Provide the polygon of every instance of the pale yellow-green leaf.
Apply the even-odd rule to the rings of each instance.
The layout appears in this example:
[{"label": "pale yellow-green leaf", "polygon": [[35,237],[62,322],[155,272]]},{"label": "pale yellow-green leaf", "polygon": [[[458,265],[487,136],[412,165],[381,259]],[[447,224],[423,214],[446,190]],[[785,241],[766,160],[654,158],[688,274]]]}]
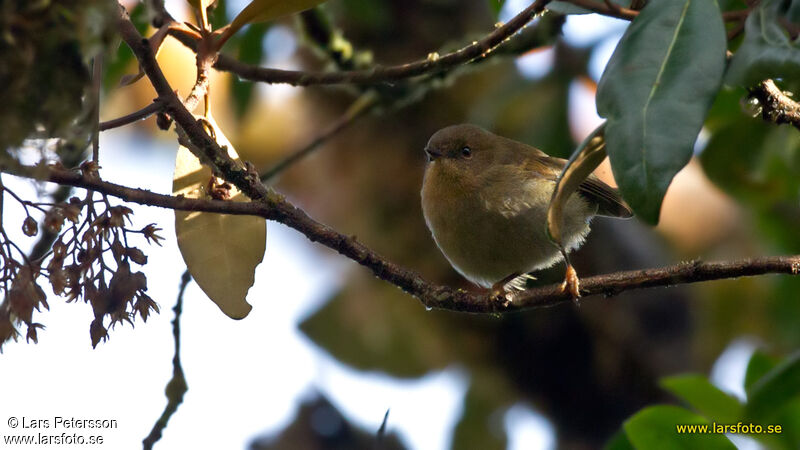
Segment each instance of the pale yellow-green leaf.
[{"label": "pale yellow-green leaf", "polygon": [[311,8],[325,1],[326,0],[253,0],[237,15],[223,34],[223,42],[242,27],[249,23],[270,21],[280,17],[303,11]]},{"label": "pale yellow-green leaf", "polygon": [[562,245],[561,236],[561,230],[563,223],[563,208],[572,193],[576,191],[584,180],[596,169],[606,156],[604,134],[603,136],[604,127],[602,125],[591,134],[583,142],[569,160],[557,182],[549,206],[547,216],[547,230],[552,240],[559,245]]},{"label": "pale yellow-green leaf", "polygon": [[[202,212],[175,211],[177,240],[182,255],[193,278],[210,299],[228,316],[235,319],[245,318],[252,308],[244,299],[254,280],[255,268],[262,261],[266,244],[266,221],[261,217],[227,215]],[[181,146],[178,151],[173,182],[173,193],[191,198],[208,198],[206,187],[212,176],[210,169],[202,164],[186,147]],[[217,142],[227,147],[231,158],[238,158],[236,151],[210,116],[208,120],[213,127]],[[248,201],[235,187],[231,191],[232,201]]]}]

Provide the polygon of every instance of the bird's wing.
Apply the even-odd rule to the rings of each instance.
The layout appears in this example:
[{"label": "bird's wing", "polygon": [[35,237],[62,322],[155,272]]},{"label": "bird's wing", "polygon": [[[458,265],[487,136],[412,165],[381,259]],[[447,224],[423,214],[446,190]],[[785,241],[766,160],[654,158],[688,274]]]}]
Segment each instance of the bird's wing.
[{"label": "bird's wing", "polygon": [[[585,198],[598,206],[597,215],[620,218],[629,218],[633,216],[632,211],[619,194],[618,190],[608,185],[595,176],[591,175],[580,184],[577,192]],[[536,176],[556,181],[563,170],[567,160],[547,156],[537,150],[541,155],[529,152],[522,165],[528,172]]]}]

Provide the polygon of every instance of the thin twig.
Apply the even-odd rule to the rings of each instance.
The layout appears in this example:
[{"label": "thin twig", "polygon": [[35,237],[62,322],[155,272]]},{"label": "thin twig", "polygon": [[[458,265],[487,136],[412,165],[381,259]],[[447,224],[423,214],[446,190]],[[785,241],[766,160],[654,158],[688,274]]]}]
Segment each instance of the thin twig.
[{"label": "thin twig", "polygon": [[365,115],[379,104],[377,95],[373,91],[369,91],[358,98],[353,103],[336,121],[332,123],[305,146],[293,152],[264,172],[260,177],[262,182],[267,182],[281,173],[291,166],[321,147],[321,145],[356,121],[359,118]]},{"label": "thin twig", "polygon": [[179,291],[175,305],[173,309],[175,316],[172,322],[173,328],[173,335],[175,351],[172,362],[173,364],[173,376],[167,384],[165,392],[168,402],[162,414],[156,422],[148,435],[143,441],[143,446],[144,450],[151,450],[154,444],[161,438],[163,431],[166,427],[170,418],[178,409],[188,388],[180,360],[180,318],[182,311],[182,307],[183,297],[187,286],[191,278],[188,270],[182,274]]},{"label": "thin twig", "polygon": [[[426,307],[473,313],[491,313],[515,311],[552,306],[571,302],[570,294],[562,291],[560,283],[517,292],[510,303],[497,302],[487,294],[475,294],[428,282],[415,272],[395,264],[368,248],[354,237],[344,235],[325,225],[313,220],[304,212],[275,194],[258,201],[242,202],[196,199],[164,195],[107,182],[55,167],[46,169],[45,181],[89,189],[130,202],[179,210],[257,216],[282,223],[302,233],[310,240],[329,247],[372,271],[375,276],[393,284],[419,299]],[[668,286],[729,278],[777,273],[796,275],[800,270],[800,255],[747,259],[728,262],[703,263],[698,261],[659,268],[619,272],[589,277],[581,279],[581,294],[585,297],[596,295],[612,296],[628,290]],[[0,171],[34,179],[43,169],[36,167],[4,167],[0,161]]]},{"label": "thin twig", "polygon": [[99,123],[99,131],[103,131],[127,125],[146,118],[153,114],[160,112],[163,108],[162,103],[157,99],[140,110],[118,118]]}]

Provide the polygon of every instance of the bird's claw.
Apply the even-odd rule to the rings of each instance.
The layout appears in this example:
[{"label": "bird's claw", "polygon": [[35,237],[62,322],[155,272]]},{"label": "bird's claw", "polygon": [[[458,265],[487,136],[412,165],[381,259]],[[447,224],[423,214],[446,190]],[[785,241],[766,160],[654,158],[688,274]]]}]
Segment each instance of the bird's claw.
[{"label": "bird's claw", "polygon": [[570,263],[566,269],[565,278],[561,285],[561,292],[568,292],[571,296],[576,305],[579,304],[580,294],[580,281],[576,271]]}]

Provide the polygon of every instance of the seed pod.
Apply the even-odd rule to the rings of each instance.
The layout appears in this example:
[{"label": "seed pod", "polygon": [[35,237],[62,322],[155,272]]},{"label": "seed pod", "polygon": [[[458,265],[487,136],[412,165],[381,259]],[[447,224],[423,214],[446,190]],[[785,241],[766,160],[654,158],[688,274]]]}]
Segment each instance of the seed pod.
[{"label": "seed pod", "polygon": [[22,228],[23,233],[28,236],[34,236],[38,234],[38,224],[34,218],[27,216],[23,223]]}]

